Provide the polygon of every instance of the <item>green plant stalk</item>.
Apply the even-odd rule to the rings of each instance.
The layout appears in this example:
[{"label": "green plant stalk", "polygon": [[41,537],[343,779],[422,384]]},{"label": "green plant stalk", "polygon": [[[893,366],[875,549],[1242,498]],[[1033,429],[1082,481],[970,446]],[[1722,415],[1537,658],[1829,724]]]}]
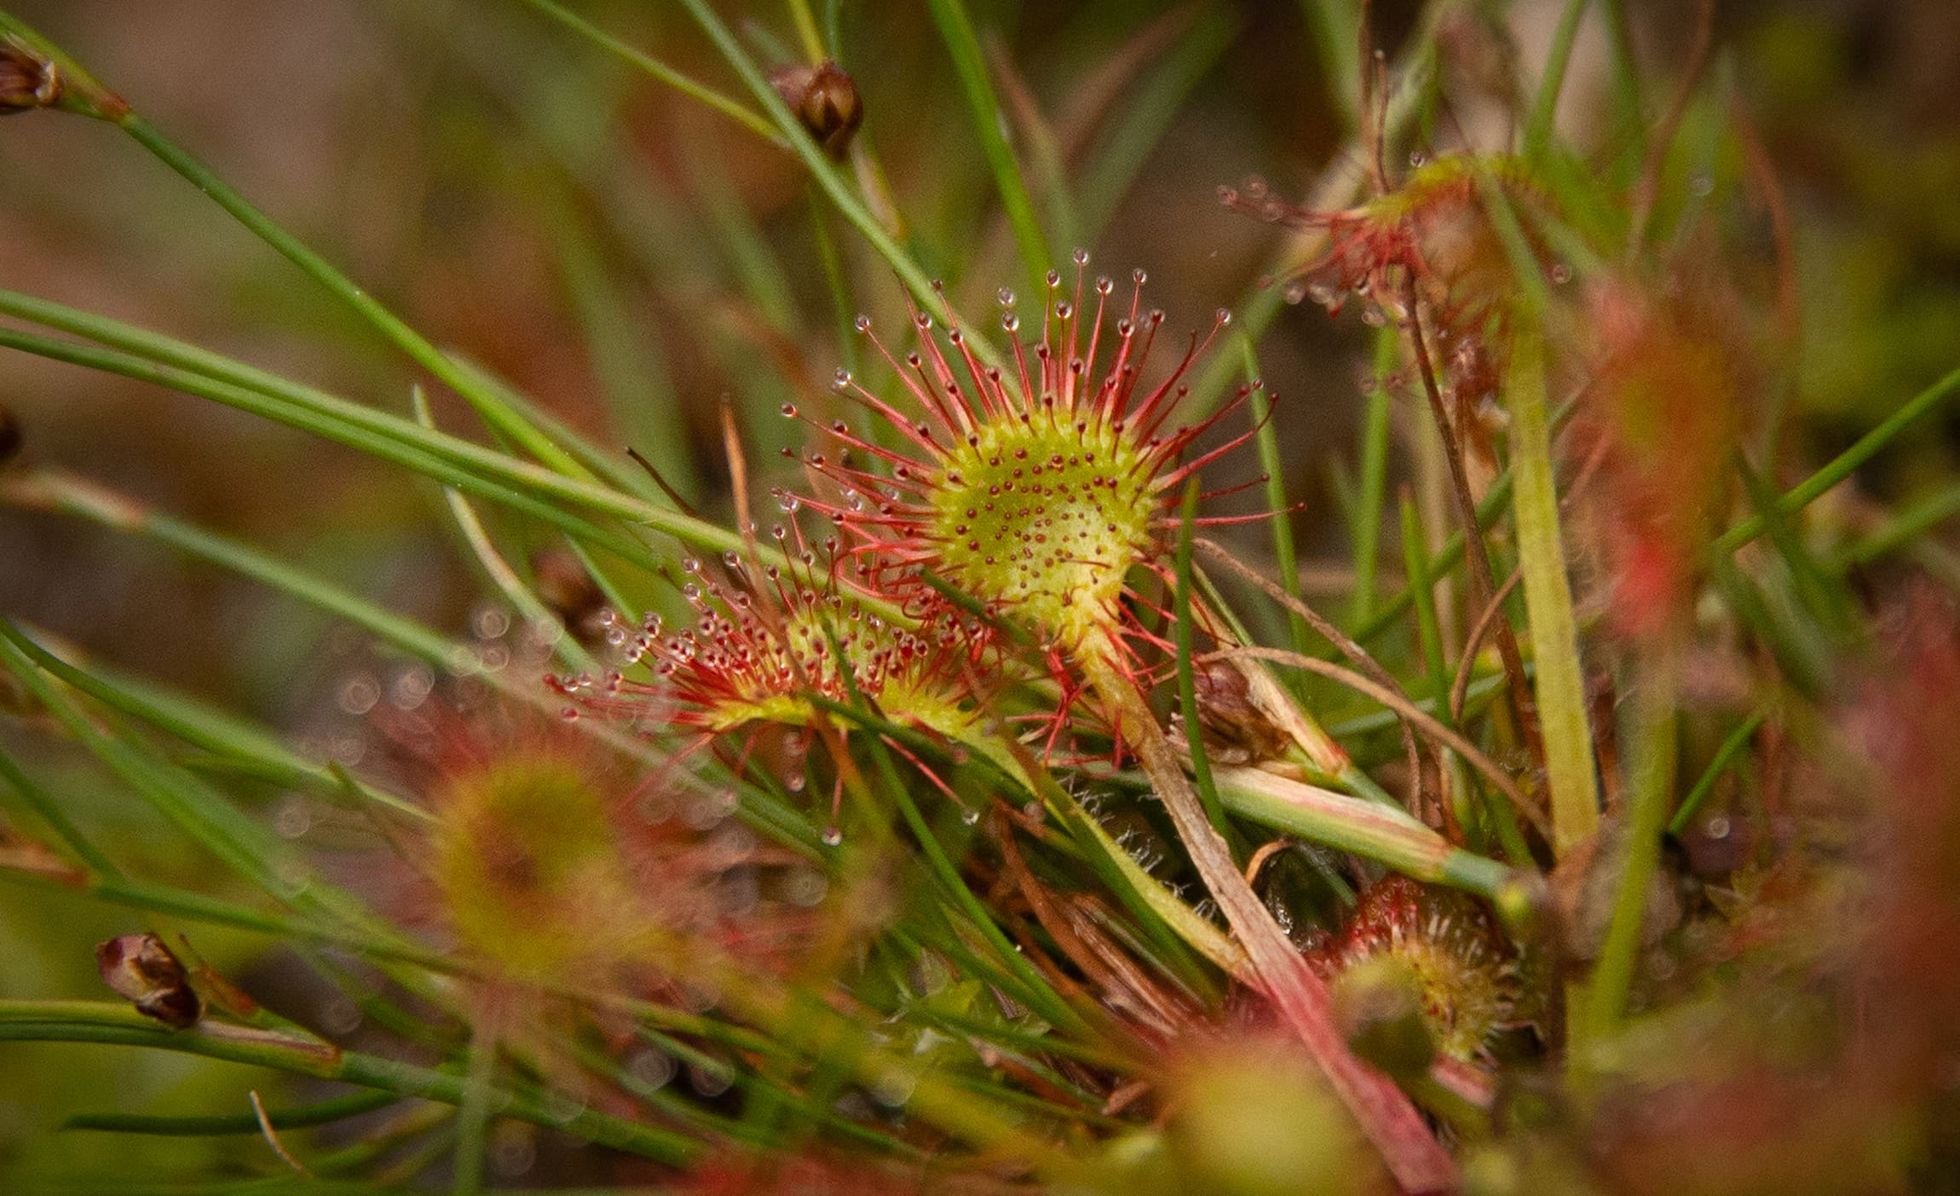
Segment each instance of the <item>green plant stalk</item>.
[{"label": "green plant stalk", "polygon": [[1453,680],[1452,672],[1445,658],[1433,595],[1434,576],[1426,550],[1425,534],[1414,500],[1405,492],[1399,504],[1402,542],[1408,586],[1415,605],[1419,648],[1430,680],[1436,718],[1447,723],[1451,717],[1448,702]]},{"label": "green plant stalk", "polygon": [[1567,0],[1554,31],[1543,75],[1533,99],[1524,135],[1525,154],[1528,158],[1537,159],[1549,148],[1558,104],[1580,23],[1587,5],[1587,0]]},{"label": "green plant stalk", "polygon": [[1932,411],[1960,390],[1960,368],[1956,368],[1905,402],[1886,419],[1805,480],[1779,497],[1767,511],[1752,516],[1719,537],[1712,546],[1712,552],[1726,557],[1768,531],[1770,519],[1791,517],[1840,483],[1899,436],[1904,429]]},{"label": "green plant stalk", "polygon": [[[162,1136],[225,1136],[263,1133],[263,1126],[257,1114],[193,1116],[162,1116],[108,1113],[74,1115],[63,1121],[62,1130],[80,1130]],[[358,1092],[293,1108],[268,1110],[264,1121],[277,1130],[299,1129],[328,1124],[383,1109],[402,1099],[392,1092],[376,1090]]]},{"label": "green plant stalk", "polygon": [[486,424],[519,445],[553,471],[585,480],[592,476],[578,462],[442,352],[371,295],[245,200],[240,194],[132,111],[121,116],[115,122],[141,145],[225,209],[236,220],[356,312],[394,346],[469,403]]},{"label": "green plant stalk", "polygon": [[[788,995],[760,976],[748,975],[704,954],[699,959],[704,974],[720,980],[727,1007],[759,1027],[754,1031],[630,998],[603,998],[601,1003],[677,1033],[708,1037],[740,1050],[775,1055],[791,1044],[809,1059],[838,1059],[863,1083],[874,1083],[909,1064],[871,1045],[847,1019],[825,1006],[804,1004],[815,1021],[791,1019]],[[202,1034],[168,1031],[125,1006],[84,1002],[0,1002],[0,1039],[88,1041],[129,1041],[279,1067],[293,1056],[290,1048],[278,1049],[267,1059],[212,1053]],[[399,947],[281,917],[256,914],[200,895],[144,885],[98,881],[84,890],[105,900],[258,931],[282,938],[303,937],[339,944],[376,957],[398,959],[448,974],[469,975],[471,970],[451,955]],[[920,1076],[909,1111],[982,1149],[997,1148],[1059,1174],[1072,1165],[1060,1152],[1027,1136],[1015,1125],[931,1076]],[[306,1074],[459,1105],[464,1077],[372,1060],[379,1072],[360,1067],[345,1073],[309,1069]],[[23,1023],[50,1022],[35,1011],[67,1007],[100,1012],[116,1027],[130,1021],[155,1037],[120,1039],[74,1039],[55,1032],[10,1032],[10,1014]],[[601,1144],[634,1151],[606,1130],[615,1119],[601,1118],[595,1133],[582,1117],[567,1121],[555,1116],[548,1124]],[[534,1121],[531,1111],[498,1093],[491,1098],[501,1115]],[[390,1074],[442,1077],[438,1089],[388,1081]],[[50,885],[47,878],[0,870],[0,878]],[[572,989],[546,989],[576,1000],[595,1000],[595,995]],[[662,1131],[648,1130],[665,1141],[694,1145]],[[304,1044],[322,1057],[333,1049]],[[367,1056],[342,1056],[366,1064]],[[213,1049],[236,1049],[229,1043]]]},{"label": "green plant stalk", "polygon": [[[1253,389],[1249,397],[1250,415],[1257,429],[1256,442],[1262,470],[1265,475],[1265,496],[1270,515],[1272,537],[1279,582],[1284,592],[1297,601],[1303,600],[1289,505],[1286,493],[1284,464],[1273,419],[1273,399],[1263,388]],[[1287,617],[1290,639],[1296,652],[1306,656],[1311,649],[1311,637],[1305,621],[1296,613],[1288,610]],[[1243,336],[1240,341],[1248,379],[1256,380],[1260,377],[1253,342]]]},{"label": "green plant stalk", "polygon": [[468,1196],[481,1191],[486,1163],[488,1125],[497,1051],[495,1043],[479,1030],[473,1033],[467,1048],[463,1084],[455,1122],[456,1142],[452,1157],[454,1173],[451,1190],[458,1196]]},{"label": "green plant stalk", "polygon": [[1582,1048],[1611,1034],[1623,1015],[1631,987],[1651,884],[1658,871],[1675,770],[1680,649],[1676,644],[1652,645],[1639,698],[1623,847],[1625,856],[1614,897],[1611,916],[1597,963],[1583,986],[1583,999],[1570,1030]]},{"label": "green plant stalk", "polygon": [[1017,159],[1005,135],[1005,121],[972,22],[962,0],[926,0],[928,8],[950,55],[972,118],[975,135],[986,158],[1028,274],[1031,296],[1046,295],[1044,276],[1055,262],[1035,211],[1033,200]]},{"label": "green plant stalk", "polygon": [[[124,1005],[89,1001],[0,1000],[0,1040],[117,1044],[167,1050],[256,1066],[388,1092],[396,1096],[460,1106],[465,1096],[466,1078],[454,1074],[260,1031],[208,1023],[185,1030],[172,1030]],[[660,1128],[633,1122],[575,1104],[568,1115],[538,1091],[522,1088],[494,1090],[491,1095],[500,1115],[554,1129],[631,1154],[679,1165],[700,1155],[702,1144]]]},{"label": "green plant stalk", "polygon": [[1509,393],[1512,459],[1516,480],[1514,513],[1534,666],[1533,681],[1545,750],[1555,853],[1561,858],[1597,833],[1599,818],[1594,756],[1554,482],[1544,376],[1543,343],[1535,328],[1520,327],[1513,340]]},{"label": "green plant stalk", "polygon": [[1184,111],[1183,101],[1230,47],[1244,27],[1245,15],[1221,7],[1205,6],[1194,11],[1193,21],[1175,47],[1150,64],[1126,94],[1120,111],[1111,114],[1118,124],[1104,139],[1104,147],[1087,169],[1078,171],[1076,212],[1084,244],[1097,244],[1120,203],[1174,119]]},{"label": "green plant stalk", "polygon": [[1043,802],[1045,808],[1070,834],[1105,884],[1148,926],[1153,918],[1169,929],[1175,937],[1222,970],[1234,976],[1244,975],[1248,963],[1242,950],[1210,922],[1200,916],[1131,857],[1086,810],[1041,767],[1024,746],[1005,734],[978,734],[964,742]]},{"label": "green plant stalk", "polygon": [[216,795],[181,776],[171,776],[154,769],[128,738],[100,727],[47,676],[21,646],[26,638],[10,623],[0,619],[0,664],[87,750],[167,818],[242,877],[289,905],[316,907],[309,878],[296,876],[279,863],[290,861],[278,840]]},{"label": "green plant stalk", "polygon": [[1360,42],[1360,15],[1365,7],[1340,0],[1299,0],[1318,60],[1317,64],[1328,98],[1340,112],[1344,130],[1351,134],[1359,129],[1362,92],[1362,68]]},{"label": "green plant stalk", "polygon": [[[394,416],[303,388],[262,391],[249,386],[210,381],[200,375],[124,353],[40,337],[0,328],[0,346],[144,381],[259,415],[327,438],[523,512],[628,559],[651,564],[648,549],[553,504],[563,502],[651,528],[704,551],[751,553],[760,564],[788,565],[773,545],[753,544],[734,531],[650,503],[608,487],[571,478]],[[860,597],[864,606],[901,625],[910,625],[910,618],[894,604],[869,594]],[[0,310],[7,310],[7,295],[0,292]]]},{"label": "green plant stalk", "polygon": [[402,797],[374,787],[308,761],[288,749],[283,742],[266,731],[192,699],[107,671],[96,665],[84,670],[65,660],[27,635],[18,642],[36,663],[69,686],[112,708],[140,719],[208,753],[243,764],[251,773],[282,784],[307,786],[340,800],[351,796],[413,819],[427,820],[433,817],[426,810]]},{"label": "green plant stalk", "polygon": [[1418,880],[1457,888],[1494,900],[1505,899],[1518,880],[1516,871],[1503,863],[1458,848],[1397,808],[1344,795],[1257,768],[1233,767],[1217,771],[1218,796],[1231,812],[1280,832],[1373,861]]},{"label": "green plant stalk", "polygon": [[1399,340],[1392,329],[1383,328],[1376,334],[1373,382],[1366,398],[1359,493],[1356,497],[1356,517],[1353,528],[1355,583],[1349,621],[1352,626],[1362,625],[1370,616],[1377,597],[1381,518],[1386,505],[1386,481],[1389,446],[1390,398],[1387,379],[1394,366]]},{"label": "green plant stalk", "polygon": [[904,785],[882,744],[873,739],[870,748],[884,785],[907,826],[925,854],[929,868],[942,889],[991,948],[1005,972],[1013,975],[1023,988],[1022,998],[1048,1022],[1068,1032],[1094,1037],[1094,1032],[1082,1012],[1071,1005],[1014,945],[996,923],[991,909],[968,886]]},{"label": "green plant stalk", "polygon": [[[99,315],[14,291],[0,290],[0,312],[94,341],[134,355],[340,417],[369,431],[395,436],[408,424],[396,417],[173,338]],[[576,453],[592,473],[601,475],[616,489],[632,489],[640,475],[627,471],[554,417],[538,409],[474,363],[457,358],[458,368],[470,373],[480,387],[491,390]],[[455,437],[415,442],[459,464],[473,464],[486,469],[512,468],[542,485],[559,475]],[[32,353],[36,350],[23,344],[14,346]]]},{"label": "green plant stalk", "polygon": [[[231,570],[355,624],[402,651],[440,669],[460,668],[466,648],[416,623],[249,546],[206,531],[78,480],[43,474],[0,482],[0,496],[94,521],[118,531],[146,536],[190,555]],[[741,815],[782,845],[814,857],[819,855],[804,819],[773,804],[757,791],[731,781],[744,791]],[[667,758],[637,738],[587,719],[579,725],[613,749],[651,764],[663,764]],[[480,675],[502,695],[540,709],[555,711],[558,703],[543,688],[517,683],[501,672]],[[685,771],[674,774],[684,782],[706,784]]]},{"label": "green plant stalk", "polygon": [[1233,863],[1228,845],[1213,827],[1177,756],[1135,682],[1116,666],[1122,655],[1116,643],[1089,641],[1076,652],[1076,662],[1161,799],[1197,871],[1247,953],[1255,981],[1290,1030],[1299,1038],[1400,1184],[1413,1191],[1441,1191],[1454,1186],[1457,1169],[1403,1093],[1384,1076],[1356,1060],[1335,1027],[1326,986],[1314,975]]},{"label": "green plant stalk", "polygon": [[4,750],[0,750],[0,779],[50,827],[74,855],[95,872],[113,878],[120,878],[121,872],[109,857],[103,853],[68,815],[61,805],[35,783]]},{"label": "green plant stalk", "polygon": [[[810,172],[821,190],[898,276],[920,308],[944,319],[953,317],[950,306],[921,269],[861,203],[829,160],[783,103],[758,66],[705,0],[680,0],[739,76]],[[1001,366],[1004,360],[988,339],[969,327],[965,334],[968,345],[985,364]]]},{"label": "green plant stalk", "polygon": [[[1725,558],[1768,531],[1768,517],[1790,518],[1840,483],[1884,449],[1906,429],[1960,391],[1960,368],[1955,369],[1902,404],[1894,413],[1805,480],[1782,494],[1767,512],[1751,516],[1724,533],[1711,546],[1711,555]],[[1356,629],[1355,638],[1365,643],[1387,631],[1409,609],[1413,594],[1406,588],[1387,601]],[[1507,467],[1497,475],[1477,508],[1479,529],[1493,527],[1511,499],[1515,478],[1513,467]],[[1452,531],[1431,562],[1438,577],[1453,571],[1463,560],[1464,542],[1461,531]],[[1569,401],[1552,414],[1551,425],[1554,431],[1563,426],[1577,407]],[[1493,211],[1493,220],[1502,224],[1503,211]]]},{"label": "green plant stalk", "polygon": [[1192,578],[1191,555],[1192,526],[1196,516],[1198,484],[1195,477],[1185,485],[1174,560],[1175,574],[1173,630],[1176,648],[1177,693],[1185,734],[1190,769],[1204,814],[1237,865],[1243,854],[1217,793],[1203,737],[1202,714],[1196,697],[1192,624],[1193,614],[1190,594]]},{"label": "green plant stalk", "polygon": [[[528,627],[555,629],[554,654],[573,670],[594,671],[599,664],[564,627],[563,622],[529,587],[502,556],[477,513],[455,487],[444,487],[443,496],[459,533],[487,579],[505,598]],[[430,430],[436,430],[433,415],[420,388],[412,390],[411,401],[418,423]]]},{"label": "green plant stalk", "polygon": [[724,95],[607,33],[553,0],[522,0],[535,10],[605,48],[661,82],[733,120],[778,148],[789,149],[788,143],[766,119],[732,98]]},{"label": "green plant stalk", "polygon": [[[537,495],[581,506],[650,527],[705,550],[722,551],[743,547],[742,537],[726,529],[646,502],[610,487],[570,478],[463,439],[425,428],[410,420],[358,404],[152,332],[14,292],[0,291],[0,311],[123,350],[115,353],[0,329],[0,345],[150,382],[299,426],[377,455],[385,455],[376,437],[398,448],[411,448],[459,469]],[[766,561],[785,568],[788,562],[766,550],[759,550]]]},{"label": "green plant stalk", "polygon": [[1837,558],[1840,565],[1848,563],[1864,564],[1909,546],[1934,527],[1960,514],[1960,485],[1952,485],[1927,496],[1896,514],[1880,527],[1843,549]]},{"label": "green plant stalk", "polygon": [[[897,809],[925,856],[929,873],[953,906],[965,914],[972,928],[987,944],[1004,974],[1021,989],[1021,999],[1053,1025],[1090,1037],[1094,1032],[1082,1013],[1072,1006],[1001,930],[989,908],[973,892],[923,816],[900,777],[884,742],[876,736],[867,736],[868,748],[886,795]],[[866,824],[882,830],[883,817],[861,776],[842,759],[835,762],[845,773],[845,783],[865,811]],[[851,708],[866,708],[833,626],[825,624],[824,631]]]},{"label": "green plant stalk", "polygon": [[1678,836],[1685,831],[1729,765],[1749,742],[1768,717],[1767,711],[1759,710],[1748,717],[1724,739],[1700,778],[1682,799],[1667,826],[1668,835]]}]

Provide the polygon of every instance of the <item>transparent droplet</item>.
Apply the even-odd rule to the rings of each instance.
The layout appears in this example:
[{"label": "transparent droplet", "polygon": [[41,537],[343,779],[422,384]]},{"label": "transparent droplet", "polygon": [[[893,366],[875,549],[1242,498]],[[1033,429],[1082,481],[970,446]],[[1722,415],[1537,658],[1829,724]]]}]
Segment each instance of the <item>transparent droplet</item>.
[{"label": "transparent droplet", "polygon": [[476,613],[473,622],[473,629],[480,638],[493,639],[503,636],[508,630],[510,621],[508,612],[498,606],[485,606]]},{"label": "transparent droplet", "polygon": [[495,1173],[505,1178],[516,1178],[527,1174],[537,1163],[537,1151],[534,1128],[518,1122],[501,1122],[494,1127],[488,1153],[491,1166]]},{"label": "transparent droplet", "polygon": [[381,691],[379,683],[370,675],[360,674],[349,678],[342,684],[337,699],[337,704],[342,711],[350,715],[359,716],[367,714],[380,701]]},{"label": "transparent droplet", "polygon": [[800,907],[809,908],[820,904],[827,893],[829,880],[821,871],[813,868],[799,868],[789,873],[781,882],[782,895],[785,900]]},{"label": "transparent droplet", "polygon": [[645,1090],[657,1090],[671,1081],[677,1073],[678,1067],[674,1060],[663,1052],[649,1048],[633,1055],[627,1062],[626,1069],[629,1076]]},{"label": "transparent droplet", "polygon": [[304,798],[294,795],[281,802],[273,817],[273,827],[280,836],[289,839],[298,839],[306,835],[310,829],[313,821],[310,805]]},{"label": "transparent droplet", "polygon": [[700,1096],[711,1098],[721,1095],[733,1084],[734,1074],[732,1069],[724,1064],[689,1063],[688,1070],[689,1084]]}]

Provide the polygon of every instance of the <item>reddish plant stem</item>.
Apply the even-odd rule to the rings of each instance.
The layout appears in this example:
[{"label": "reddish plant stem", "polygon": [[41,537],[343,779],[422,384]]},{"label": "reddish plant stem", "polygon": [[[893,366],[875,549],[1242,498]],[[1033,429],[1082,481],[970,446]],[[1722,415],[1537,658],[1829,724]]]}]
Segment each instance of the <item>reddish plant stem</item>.
[{"label": "reddish plant stem", "polygon": [[[1426,342],[1415,278],[1405,275],[1402,294],[1407,308],[1407,330],[1432,416],[1441,437],[1450,474],[1452,492],[1462,525],[1467,558],[1471,565],[1474,584],[1473,602],[1490,598],[1498,592],[1486,545],[1480,533],[1475,499],[1471,491],[1463,462],[1462,449],[1447,412]],[[1533,759],[1542,765],[1543,749],[1514,629],[1500,610],[1495,622],[1497,647],[1505,670],[1511,704]]]},{"label": "reddish plant stem", "polygon": [[1413,1193],[1443,1192],[1456,1187],[1456,1164],[1435,1138],[1407,1096],[1386,1076],[1363,1063],[1351,1053],[1333,1020],[1328,989],[1309,967],[1235,865],[1226,842],[1210,822],[1180,760],[1133,680],[1121,672],[1114,644],[1090,642],[1079,662],[1124,742],[1129,745],[1165,807],[1200,876],[1250,957],[1252,980],[1313,1057],[1403,1190]]}]

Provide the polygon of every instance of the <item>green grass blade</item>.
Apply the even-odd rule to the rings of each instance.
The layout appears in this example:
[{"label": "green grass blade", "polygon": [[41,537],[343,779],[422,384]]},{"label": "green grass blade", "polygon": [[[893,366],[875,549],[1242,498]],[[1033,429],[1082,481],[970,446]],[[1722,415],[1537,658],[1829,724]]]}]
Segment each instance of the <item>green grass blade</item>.
[{"label": "green grass blade", "polygon": [[1056,262],[1040,225],[1025,177],[1006,135],[1006,120],[988,73],[985,58],[963,0],[926,0],[928,8],[950,56],[970,112],[974,134],[986,158],[1028,274],[1030,296],[1047,294],[1044,277]]},{"label": "green grass blade", "polygon": [[788,144],[767,119],[733,99],[720,93],[613,36],[553,0],[521,0],[544,15],[605,48],[661,82],[731,119],[772,144],[787,149]]},{"label": "green grass blade", "polygon": [[1534,667],[1533,682],[1544,743],[1556,852],[1562,857],[1597,832],[1599,815],[1593,746],[1554,479],[1545,392],[1543,344],[1534,328],[1522,327],[1514,334],[1508,391],[1513,467],[1517,481],[1514,514]]},{"label": "green grass blade", "polygon": [[1542,157],[1550,145],[1558,103],[1562,92],[1575,40],[1588,0],[1566,0],[1549,47],[1547,61],[1527,119],[1524,137],[1525,155],[1533,160]]},{"label": "green grass blade", "polygon": [[1956,368],[1911,398],[1851,446],[1799,484],[1780,496],[1768,512],[1756,514],[1717,538],[1712,550],[1721,555],[1730,554],[1765,533],[1769,527],[1768,518],[1790,518],[1840,483],[1896,439],[1909,426],[1938,407],[1960,390],[1960,368]]}]

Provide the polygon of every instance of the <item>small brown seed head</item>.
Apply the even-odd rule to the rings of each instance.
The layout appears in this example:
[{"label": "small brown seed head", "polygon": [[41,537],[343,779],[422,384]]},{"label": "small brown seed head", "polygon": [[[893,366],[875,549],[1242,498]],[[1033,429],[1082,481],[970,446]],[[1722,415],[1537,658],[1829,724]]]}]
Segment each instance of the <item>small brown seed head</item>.
[{"label": "small brown seed head", "polygon": [[832,62],[826,61],[814,67],[801,65],[779,67],[770,74],[770,82],[807,131],[832,158],[841,159],[862,120],[863,110],[860,95],[852,77]]},{"label": "small brown seed head", "polygon": [[179,1030],[197,1023],[202,1013],[202,1004],[181,962],[157,935],[146,933],[119,936],[99,944],[96,952],[100,976],[109,987],[133,1003],[138,1011]]},{"label": "small brown seed head", "polygon": [[0,466],[4,466],[21,452],[24,439],[20,423],[10,408],[0,404]]},{"label": "small brown seed head", "polygon": [[53,106],[60,97],[62,86],[60,75],[54,64],[41,55],[11,40],[0,41],[0,115]]}]

